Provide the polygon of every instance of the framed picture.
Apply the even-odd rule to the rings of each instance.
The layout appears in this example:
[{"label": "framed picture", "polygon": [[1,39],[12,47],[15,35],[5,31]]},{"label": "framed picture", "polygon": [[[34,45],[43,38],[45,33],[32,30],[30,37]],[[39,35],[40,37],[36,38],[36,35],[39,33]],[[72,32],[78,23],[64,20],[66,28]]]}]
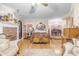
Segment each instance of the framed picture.
[{"label": "framed picture", "polygon": [[36,32],[46,32],[46,26],[43,22],[39,22],[36,26]]},{"label": "framed picture", "polygon": [[48,22],[49,26],[49,33],[51,38],[53,38],[56,37],[54,38],[58,37],[58,38],[62,36],[63,36],[63,29],[65,22],[61,19],[57,19],[53,20],[49,20]]}]

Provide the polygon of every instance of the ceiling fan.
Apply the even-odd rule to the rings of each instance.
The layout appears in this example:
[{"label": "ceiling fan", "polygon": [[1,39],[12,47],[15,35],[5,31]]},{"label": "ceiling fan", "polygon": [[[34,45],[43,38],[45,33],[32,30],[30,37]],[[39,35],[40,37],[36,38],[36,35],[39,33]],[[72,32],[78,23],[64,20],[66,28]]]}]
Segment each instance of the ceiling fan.
[{"label": "ceiling fan", "polygon": [[49,6],[48,5],[48,3],[40,3],[45,7]]},{"label": "ceiling fan", "polygon": [[46,7],[48,6],[48,3],[43,3],[37,4],[39,3],[33,3],[31,7],[31,9],[29,13],[31,14],[35,13],[36,10],[38,5]]}]

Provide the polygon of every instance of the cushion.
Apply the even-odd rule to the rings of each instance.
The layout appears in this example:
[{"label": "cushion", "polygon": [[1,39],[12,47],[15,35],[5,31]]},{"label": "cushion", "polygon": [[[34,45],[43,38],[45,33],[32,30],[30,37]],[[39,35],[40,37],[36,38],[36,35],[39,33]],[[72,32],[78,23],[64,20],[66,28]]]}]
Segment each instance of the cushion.
[{"label": "cushion", "polygon": [[40,39],[39,38],[35,38],[34,37],[33,42],[40,42]]},{"label": "cushion", "polygon": [[79,47],[73,47],[72,51],[73,55],[78,56],[79,56]]},{"label": "cushion", "polygon": [[9,46],[9,40],[7,39],[1,39],[0,42],[0,50],[1,52],[8,48]]},{"label": "cushion", "polygon": [[44,42],[48,43],[49,41],[49,39],[48,38],[44,38],[43,37],[42,42]]}]

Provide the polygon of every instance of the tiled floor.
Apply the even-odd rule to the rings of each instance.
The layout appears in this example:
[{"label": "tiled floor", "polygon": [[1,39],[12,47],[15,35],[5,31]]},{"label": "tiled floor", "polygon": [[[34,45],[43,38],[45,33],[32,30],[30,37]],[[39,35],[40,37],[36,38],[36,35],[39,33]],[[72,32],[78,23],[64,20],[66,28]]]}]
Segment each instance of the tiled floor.
[{"label": "tiled floor", "polygon": [[31,40],[26,39],[22,39],[24,40],[20,41],[19,46],[20,50],[19,48],[19,54],[17,55],[23,55],[25,53],[26,49],[30,48],[31,49],[50,49],[53,48],[51,49],[56,48],[62,52],[62,40],[57,40],[53,39],[49,41],[51,42],[48,44],[33,44],[29,41]]}]

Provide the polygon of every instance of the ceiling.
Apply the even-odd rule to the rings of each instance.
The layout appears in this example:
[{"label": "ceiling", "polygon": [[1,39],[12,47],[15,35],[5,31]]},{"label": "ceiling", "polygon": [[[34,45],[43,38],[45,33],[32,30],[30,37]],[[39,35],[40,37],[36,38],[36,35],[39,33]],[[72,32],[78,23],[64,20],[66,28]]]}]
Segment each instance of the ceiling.
[{"label": "ceiling", "polygon": [[[13,10],[18,11],[16,15],[24,19],[45,19],[58,18],[62,17],[68,14],[71,10],[71,5],[73,4],[69,3],[48,3],[48,5],[49,6],[45,7],[40,4],[37,6],[36,7],[36,11],[35,12],[31,14],[29,13],[31,9],[32,4],[30,3],[3,3],[0,5],[3,5],[12,9]],[[0,7],[0,9],[1,9],[1,8]]]}]

